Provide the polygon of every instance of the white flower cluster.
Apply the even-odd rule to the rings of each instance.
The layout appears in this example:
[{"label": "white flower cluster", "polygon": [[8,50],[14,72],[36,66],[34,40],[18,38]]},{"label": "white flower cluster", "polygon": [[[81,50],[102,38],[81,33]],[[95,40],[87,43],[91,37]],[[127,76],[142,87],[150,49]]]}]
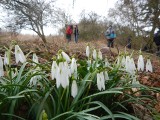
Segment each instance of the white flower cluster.
[{"label": "white flower cluster", "polygon": [[60,86],[61,85],[64,89],[69,86],[70,79],[71,75],[74,80],[72,82],[71,90],[71,94],[73,97],[77,97],[76,96],[78,92],[78,87],[76,81],[78,76],[77,75],[77,66],[76,59],[74,58],[72,58],[72,61],[70,58],[66,53],[62,51],[61,54],[62,55],[58,55],[58,59],[61,59],[61,56],[64,60],[65,58],[65,61],[62,61],[58,63],[55,61],[52,62],[51,73],[51,77],[53,81],[55,78],[56,82],[56,85],[58,89]]}]

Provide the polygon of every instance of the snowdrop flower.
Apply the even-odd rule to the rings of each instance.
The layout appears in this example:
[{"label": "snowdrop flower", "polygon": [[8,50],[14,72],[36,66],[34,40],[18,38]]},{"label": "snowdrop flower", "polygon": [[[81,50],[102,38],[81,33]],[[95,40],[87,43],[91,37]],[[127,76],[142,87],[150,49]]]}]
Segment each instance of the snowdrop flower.
[{"label": "snowdrop flower", "polygon": [[56,74],[56,87],[59,88],[61,83],[61,79],[62,75],[61,76],[62,72],[61,69],[58,65],[57,67]]},{"label": "snowdrop flower", "polygon": [[142,55],[139,55],[138,62],[138,71],[141,71],[139,70],[143,71],[144,69],[144,60]]},{"label": "snowdrop flower", "polygon": [[75,79],[77,79],[77,66],[75,58],[72,58],[71,67],[71,74],[74,74]]},{"label": "snowdrop flower", "polygon": [[97,57],[97,53],[95,49],[93,51],[93,59],[95,59],[96,61]]},{"label": "snowdrop flower", "polygon": [[126,56],[125,67],[126,71],[129,72],[130,70],[130,57],[128,56]]},{"label": "snowdrop flower", "polygon": [[68,63],[67,62],[63,63],[65,62],[60,62],[58,68],[57,66],[56,80],[56,85],[58,89],[61,84],[63,88],[67,88],[65,87],[69,86],[69,74]]},{"label": "snowdrop flower", "polygon": [[97,86],[100,91],[105,90],[105,81],[103,72],[99,73],[97,73]]},{"label": "snowdrop flower", "polygon": [[89,59],[90,51],[89,46],[87,46],[86,49],[86,55]]},{"label": "snowdrop flower", "polygon": [[78,92],[78,88],[77,84],[75,80],[73,80],[71,88],[71,94],[73,97],[74,98],[75,98]]},{"label": "snowdrop flower", "polygon": [[102,54],[103,53],[99,50],[98,55],[98,57],[101,61],[103,59]]},{"label": "snowdrop flower", "polygon": [[34,61],[32,62],[35,62],[33,65],[37,65],[35,63],[39,63],[38,60],[38,58],[36,54],[34,52],[32,60]]},{"label": "snowdrop flower", "polygon": [[0,58],[0,77],[3,76],[4,76],[4,75],[3,62],[1,55]]},{"label": "snowdrop flower", "polygon": [[4,57],[4,65],[9,65],[9,56],[7,51],[6,50]]},{"label": "snowdrop flower", "polygon": [[61,53],[64,59],[68,62],[72,61],[71,60],[69,56],[64,52],[62,50],[62,53]]},{"label": "snowdrop flower", "polygon": [[150,59],[147,59],[146,66],[146,72],[149,72],[147,71],[152,72],[153,72],[153,69]]},{"label": "snowdrop flower", "polygon": [[18,63],[20,61],[22,63],[26,62],[26,58],[25,58],[24,54],[18,45],[15,45],[15,55],[16,63]]},{"label": "snowdrop flower", "polygon": [[129,72],[132,74],[134,74],[136,69],[135,65],[134,60],[133,58],[130,58],[130,59],[129,63],[130,61],[129,66]]},{"label": "snowdrop flower", "polygon": [[53,61],[52,63],[51,72],[51,77],[53,81],[56,77],[57,67],[57,65],[56,61]]}]

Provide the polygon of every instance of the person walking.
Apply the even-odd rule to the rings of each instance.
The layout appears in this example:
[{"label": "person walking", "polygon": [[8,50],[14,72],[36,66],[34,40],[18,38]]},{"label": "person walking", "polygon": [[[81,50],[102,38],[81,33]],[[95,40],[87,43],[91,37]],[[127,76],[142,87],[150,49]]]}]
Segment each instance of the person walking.
[{"label": "person walking", "polygon": [[127,41],[127,48],[131,49],[131,44],[132,38],[131,40],[132,36],[130,35],[129,34]]},{"label": "person walking", "polygon": [[157,47],[157,54],[160,55],[160,26],[159,29],[154,35],[153,41],[154,41]]},{"label": "person walking", "polygon": [[74,30],[74,38],[76,44],[78,42],[79,32],[78,27],[79,26],[75,25]]},{"label": "person walking", "polygon": [[116,37],[115,31],[114,30],[111,24],[107,30],[106,29],[105,36],[108,42],[108,47],[112,47],[113,49],[114,45],[114,40]]},{"label": "person walking", "polygon": [[71,40],[71,36],[73,32],[73,25],[68,25],[66,29],[66,37],[68,44]]}]

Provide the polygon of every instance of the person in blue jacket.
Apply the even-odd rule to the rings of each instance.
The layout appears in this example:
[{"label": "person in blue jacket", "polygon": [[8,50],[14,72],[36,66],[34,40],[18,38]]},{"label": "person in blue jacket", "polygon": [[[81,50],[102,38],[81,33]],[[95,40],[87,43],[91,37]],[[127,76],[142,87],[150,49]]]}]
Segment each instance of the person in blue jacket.
[{"label": "person in blue jacket", "polygon": [[108,42],[108,47],[112,47],[113,49],[114,45],[114,41],[116,37],[116,34],[112,26],[111,24],[107,30],[106,29],[105,36]]}]

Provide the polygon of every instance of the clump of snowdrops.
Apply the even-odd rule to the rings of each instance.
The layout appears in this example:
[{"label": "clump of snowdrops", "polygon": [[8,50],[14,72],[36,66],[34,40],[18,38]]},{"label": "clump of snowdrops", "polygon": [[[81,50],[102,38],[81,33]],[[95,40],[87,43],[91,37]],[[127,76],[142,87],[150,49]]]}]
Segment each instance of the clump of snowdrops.
[{"label": "clump of snowdrops", "polygon": [[[15,119],[28,120],[26,119],[35,120],[93,120],[120,119],[118,118],[138,120],[139,118],[129,113],[133,113],[131,106],[133,104],[137,104],[144,105],[143,100],[153,99],[152,97],[145,94],[149,91],[156,90],[153,88],[151,88],[141,85],[137,79],[138,71],[153,72],[152,65],[150,59],[147,59],[146,65],[142,54],[139,55],[138,62],[135,66],[135,62],[131,55],[127,55],[123,54],[119,55],[115,61],[109,62],[107,57],[104,58],[100,50],[92,49],[88,46],[86,48],[86,59],[77,59],[71,56],[68,56],[63,50],[59,50],[56,56],[53,56],[53,59],[48,61],[44,63],[39,63],[39,57],[34,53],[28,53],[26,56],[18,45],[12,45],[8,48],[6,48],[6,52],[0,56],[0,116],[1,118],[10,120]],[[147,107],[150,108],[149,104]]]}]

